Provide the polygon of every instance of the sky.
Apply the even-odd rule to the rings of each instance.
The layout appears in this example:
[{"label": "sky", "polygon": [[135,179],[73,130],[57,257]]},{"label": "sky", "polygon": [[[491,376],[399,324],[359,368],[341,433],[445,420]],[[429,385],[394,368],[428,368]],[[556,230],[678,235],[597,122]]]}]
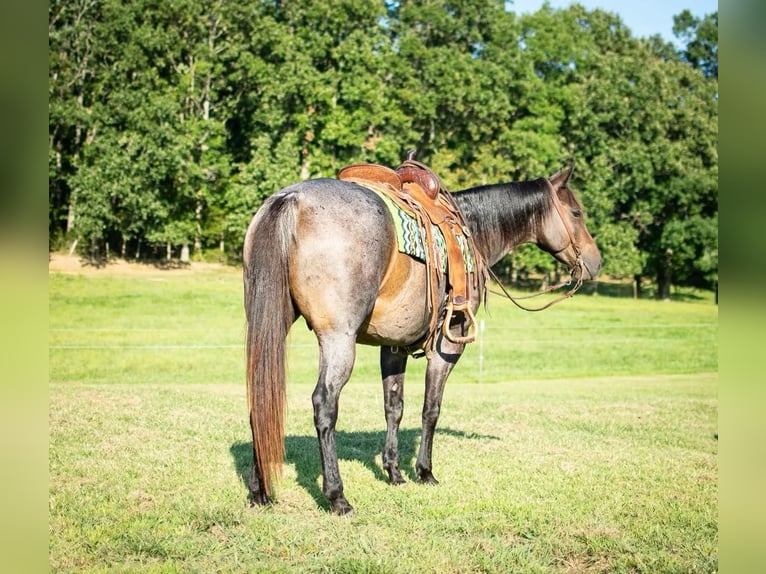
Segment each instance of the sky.
[{"label": "sky", "polygon": [[[718,11],[718,0],[575,0],[549,0],[549,4],[554,8],[564,8],[574,3],[579,3],[589,10],[593,10],[597,8],[619,15],[624,24],[630,29],[634,37],[644,37],[659,34],[667,41],[677,42],[672,32],[673,22],[673,16],[678,14],[687,8],[696,18]],[[511,11],[518,13],[534,13],[542,7],[544,0],[513,0],[509,7]]]}]

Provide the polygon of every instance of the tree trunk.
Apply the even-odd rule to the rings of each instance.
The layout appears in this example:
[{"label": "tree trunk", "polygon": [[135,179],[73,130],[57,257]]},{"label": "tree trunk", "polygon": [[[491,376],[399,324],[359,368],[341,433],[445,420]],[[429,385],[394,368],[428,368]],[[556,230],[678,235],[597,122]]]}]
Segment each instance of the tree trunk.
[{"label": "tree trunk", "polygon": [[195,210],[195,232],[193,244],[194,255],[199,259],[202,253],[202,223],[203,203],[201,199],[202,195],[199,192]]},{"label": "tree trunk", "polygon": [[66,230],[67,234],[71,232],[74,228],[75,220],[75,203],[76,197],[73,192],[70,196],[67,213],[67,217]]},{"label": "tree trunk", "polygon": [[661,265],[657,272],[657,298],[663,300],[670,300],[671,275],[669,266],[665,265]]}]

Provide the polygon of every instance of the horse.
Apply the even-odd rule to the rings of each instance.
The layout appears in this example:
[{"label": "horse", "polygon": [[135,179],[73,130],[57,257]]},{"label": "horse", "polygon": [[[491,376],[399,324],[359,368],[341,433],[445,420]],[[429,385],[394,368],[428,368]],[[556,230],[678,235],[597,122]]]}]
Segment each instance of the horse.
[{"label": "horse", "polygon": [[[408,357],[423,346],[429,335],[430,311],[427,304],[426,267],[422,261],[398,251],[393,218],[381,198],[367,187],[340,179],[316,178],[287,186],[266,199],[248,225],[243,252],[243,270],[246,328],[246,380],[253,445],[253,462],[248,485],[250,506],[269,504],[273,499],[273,482],[281,471],[284,455],[286,334],[301,315],[318,340],[320,355],[318,379],[311,398],[322,466],[322,490],[334,514],[345,515],[354,511],[345,496],[336,453],[335,432],[340,394],[354,367],[356,343],[379,346],[387,431],[382,459],[390,484],[404,484],[398,461],[398,431],[403,412],[403,384]],[[601,269],[601,255],[585,224],[583,207],[568,185],[572,170],[571,165],[544,179],[484,185],[451,193],[462,213],[481,257],[490,266],[521,243],[534,243],[566,266],[577,283],[595,278]],[[421,438],[415,469],[421,483],[438,484],[432,472],[432,445],[446,380],[464,350],[467,314],[459,313],[434,337],[427,357]],[[486,294],[483,285],[471,287],[470,306],[475,313]],[[446,278],[441,277],[439,290],[446,295]]]}]

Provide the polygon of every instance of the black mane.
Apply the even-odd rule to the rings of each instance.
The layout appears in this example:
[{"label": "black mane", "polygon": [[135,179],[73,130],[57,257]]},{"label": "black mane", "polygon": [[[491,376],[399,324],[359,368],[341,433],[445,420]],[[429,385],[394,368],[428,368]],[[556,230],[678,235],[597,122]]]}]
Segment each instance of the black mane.
[{"label": "black mane", "polygon": [[453,192],[455,200],[465,216],[477,247],[490,264],[494,263],[493,259],[503,255],[506,246],[515,245],[531,235],[538,227],[551,205],[551,195],[545,179],[541,178],[533,181],[514,182],[486,185]]}]

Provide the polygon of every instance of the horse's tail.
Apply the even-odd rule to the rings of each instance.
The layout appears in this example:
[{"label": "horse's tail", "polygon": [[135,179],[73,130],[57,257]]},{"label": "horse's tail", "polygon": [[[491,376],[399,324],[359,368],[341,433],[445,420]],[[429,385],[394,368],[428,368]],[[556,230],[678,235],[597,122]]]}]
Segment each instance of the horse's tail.
[{"label": "horse's tail", "polygon": [[288,281],[288,252],[294,240],[296,205],[291,194],[276,194],[265,202],[250,224],[245,240],[244,257],[244,272],[245,310],[247,319],[246,370],[249,409],[253,441],[254,464],[260,478],[260,485],[251,483],[251,491],[258,487],[263,501],[271,497],[274,477],[281,473],[284,456],[284,429],[286,394],[285,388],[286,336],[295,317]]}]

